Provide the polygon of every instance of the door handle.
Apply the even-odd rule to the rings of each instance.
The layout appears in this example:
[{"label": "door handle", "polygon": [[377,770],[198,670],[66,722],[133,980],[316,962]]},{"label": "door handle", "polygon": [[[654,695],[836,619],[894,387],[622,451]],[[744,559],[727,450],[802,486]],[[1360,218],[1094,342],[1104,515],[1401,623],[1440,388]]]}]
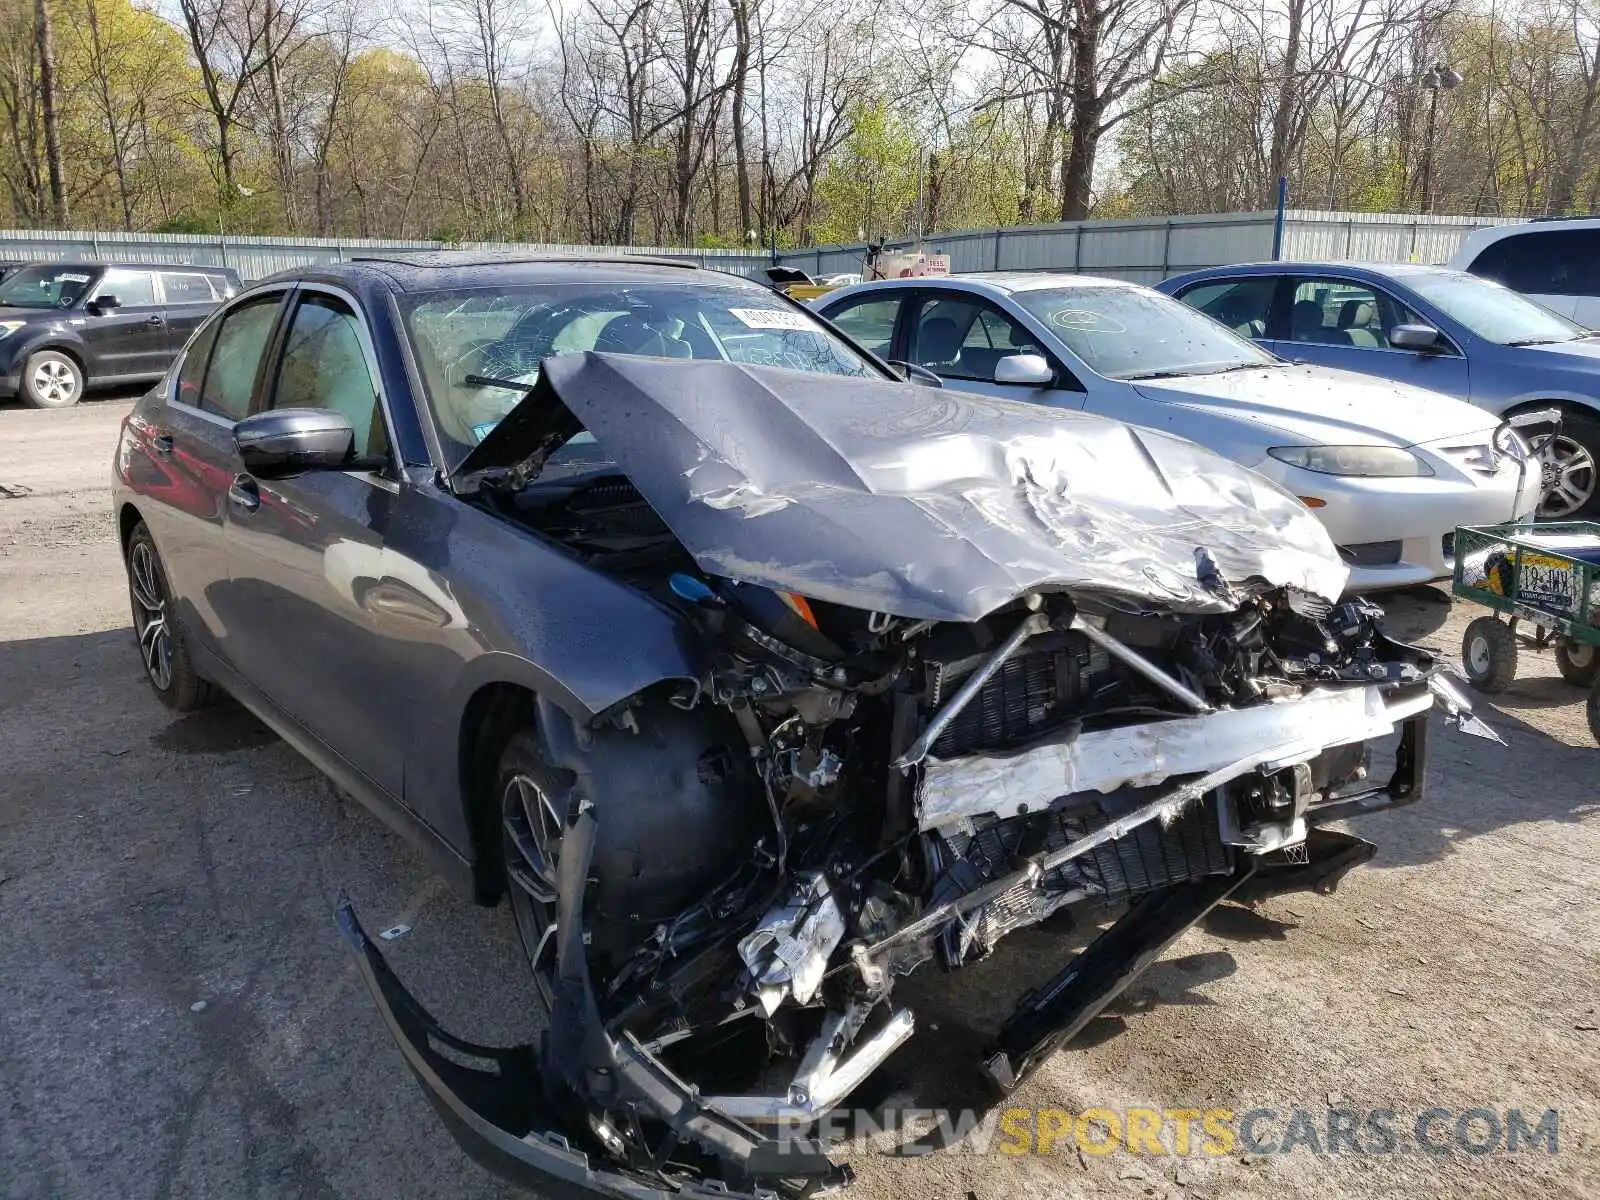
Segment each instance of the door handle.
[{"label": "door handle", "polygon": [[170,456],[174,448],[174,439],[170,433],[161,432],[152,435],[150,441],[152,452],[164,457]]},{"label": "door handle", "polygon": [[159,327],[165,324],[164,318],[159,315],[152,315],[145,320],[147,325],[155,327]]},{"label": "door handle", "polygon": [[235,476],[228,492],[228,498],[231,504],[248,512],[256,510],[261,503],[258,485],[255,479],[249,475],[241,473]]}]

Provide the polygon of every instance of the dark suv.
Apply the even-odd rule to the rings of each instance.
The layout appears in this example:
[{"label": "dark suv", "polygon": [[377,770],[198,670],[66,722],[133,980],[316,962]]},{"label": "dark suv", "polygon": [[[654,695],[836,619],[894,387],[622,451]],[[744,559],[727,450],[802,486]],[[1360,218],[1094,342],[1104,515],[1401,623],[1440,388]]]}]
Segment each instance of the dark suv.
[{"label": "dark suv", "polygon": [[35,407],[52,408],[75,404],[87,387],[151,381],[160,377],[194,330],[219,303],[240,291],[241,279],[232,268],[102,263],[27,264],[7,273],[0,285],[0,397],[14,396]]}]

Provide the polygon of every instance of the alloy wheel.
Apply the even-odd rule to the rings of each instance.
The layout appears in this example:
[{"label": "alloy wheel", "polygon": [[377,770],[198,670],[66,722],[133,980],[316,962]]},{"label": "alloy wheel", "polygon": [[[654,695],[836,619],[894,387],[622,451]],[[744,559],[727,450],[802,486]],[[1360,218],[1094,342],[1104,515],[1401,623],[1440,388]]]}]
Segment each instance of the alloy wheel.
[{"label": "alloy wheel", "polygon": [[130,589],[135,605],[135,625],[142,659],[151,681],[158,690],[164,692],[171,687],[173,674],[171,633],[168,623],[167,596],[153,548],[148,541],[136,541],[129,555],[129,573]]},{"label": "alloy wheel", "polygon": [[1560,436],[1550,440],[1541,450],[1538,459],[1541,475],[1541,499],[1539,514],[1547,518],[1566,518],[1576,513],[1586,506],[1596,492],[1597,474],[1594,458],[1584,445],[1567,436]]},{"label": "alloy wheel", "polygon": [[504,858],[512,893],[512,908],[532,966],[536,985],[547,1006],[551,1001],[548,964],[553,967],[558,895],[558,854],[566,823],[557,803],[539,782],[520,772],[508,779],[502,799]]},{"label": "alloy wheel", "polygon": [[35,394],[50,404],[65,404],[75,397],[78,387],[77,377],[70,365],[58,359],[48,358],[40,361],[33,367],[32,380]]}]

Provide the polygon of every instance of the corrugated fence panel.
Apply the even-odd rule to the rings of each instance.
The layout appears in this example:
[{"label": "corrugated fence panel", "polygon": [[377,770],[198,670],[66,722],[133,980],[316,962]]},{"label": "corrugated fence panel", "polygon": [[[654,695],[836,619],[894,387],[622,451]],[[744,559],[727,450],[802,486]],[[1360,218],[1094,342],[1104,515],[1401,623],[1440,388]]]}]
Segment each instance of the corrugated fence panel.
[{"label": "corrugated fence panel", "polygon": [[[1150,283],[1190,269],[1270,258],[1274,213],[1258,212],[1054,224],[933,234],[923,240],[927,251],[948,253],[955,271],[1018,270],[1078,271]],[[432,241],[333,239],[0,230],[0,260],[92,261],[103,260],[232,266],[248,281],[309,264],[370,255],[425,252],[451,248],[518,254],[614,255],[641,254],[671,257],[758,279],[772,260],[766,251],[540,244],[469,243],[456,248]],[[1286,215],[1283,257],[1297,259],[1445,263],[1470,229],[1513,223],[1514,219],[1327,212],[1291,209]],[[861,272],[867,247],[856,244],[782,252],[779,260],[816,276]]]}]

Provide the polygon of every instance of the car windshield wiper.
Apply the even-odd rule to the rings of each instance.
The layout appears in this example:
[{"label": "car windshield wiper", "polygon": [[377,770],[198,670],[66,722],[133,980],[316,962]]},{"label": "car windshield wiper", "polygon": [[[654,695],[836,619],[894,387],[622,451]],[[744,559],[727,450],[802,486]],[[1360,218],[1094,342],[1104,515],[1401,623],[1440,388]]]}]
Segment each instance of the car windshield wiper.
[{"label": "car windshield wiper", "polygon": [[467,374],[463,379],[463,383],[469,386],[480,387],[496,387],[512,390],[527,391],[534,387],[531,383],[475,374]]},{"label": "car windshield wiper", "polygon": [[1591,335],[1580,334],[1569,337],[1540,337],[1516,339],[1503,344],[1513,347],[1524,347],[1565,343],[1569,341],[1578,340]]},{"label": "car windshield wiper", "polygon": [[1238,363],[1209,368],[1199,365],[1191,367],[1173,368],[1119,375],[1119,379],[1133,381],[1212,375],[1237,371],[1261,369],[1286,365],[1280,362],[1266,362],[1262,363]]}]

